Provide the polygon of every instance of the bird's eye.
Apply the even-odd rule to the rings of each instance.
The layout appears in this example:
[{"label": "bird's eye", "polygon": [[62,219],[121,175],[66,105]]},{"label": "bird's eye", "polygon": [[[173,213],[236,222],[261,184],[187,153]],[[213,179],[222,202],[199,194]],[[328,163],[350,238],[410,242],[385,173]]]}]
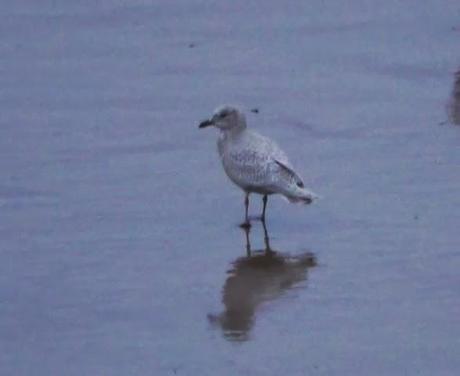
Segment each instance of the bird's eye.
[{"label": "bird's eye", "polygon": [[304,188],[304,186],[303,182],[299,181],[298,180],[297,185],[299,188]]},{"label": "bird's eye", "polygon": [[229,113],[225,111],[225,112],[220,113],[219,117],[221,118],[225,118],[228,114]]}]

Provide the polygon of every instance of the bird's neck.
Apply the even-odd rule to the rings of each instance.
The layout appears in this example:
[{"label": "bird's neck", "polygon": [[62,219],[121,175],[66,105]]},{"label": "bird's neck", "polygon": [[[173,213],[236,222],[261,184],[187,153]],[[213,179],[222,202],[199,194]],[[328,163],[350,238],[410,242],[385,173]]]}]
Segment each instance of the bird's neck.
[{"label": "bird's neck", "polygon": [[244,123],[245,124],[240,124],[237,126],[230,129],[224,129],[223,128],[222,133],[225,139],[234,139],[239,137],[245,132],[246,128],[246,124]]},{"label": "bird's neck", "polygon": [[238,116],[238,126],[236,128],[240,130],[240,131],[246,129],[247,125],[245,115],[241,113],[239,113]]}]

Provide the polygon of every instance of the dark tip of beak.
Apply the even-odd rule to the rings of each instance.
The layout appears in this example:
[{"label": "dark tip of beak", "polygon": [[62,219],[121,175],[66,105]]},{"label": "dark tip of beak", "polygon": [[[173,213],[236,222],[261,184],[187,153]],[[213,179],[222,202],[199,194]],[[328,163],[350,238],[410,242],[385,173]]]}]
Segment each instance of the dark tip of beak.
[{"label": "dark tip of beak", "polygon": [[213,125],[213,122],[210,120],[204,120],[206,121],[202,121],[199,125],[199,128],[203,128]]}]

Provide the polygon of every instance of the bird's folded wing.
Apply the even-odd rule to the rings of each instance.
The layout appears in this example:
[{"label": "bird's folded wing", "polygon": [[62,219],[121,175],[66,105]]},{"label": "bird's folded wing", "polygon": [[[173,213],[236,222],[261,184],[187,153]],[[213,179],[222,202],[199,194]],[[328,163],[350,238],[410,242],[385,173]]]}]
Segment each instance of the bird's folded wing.
[{"label": "bird's folded wing", "polygon": [[247,185],[256,186],[268,184],[271,182],[270,171],[271,170],[270,166],[273,162],[273,159],[266,153],[249,149],[241,149],[236,152],[231,152],[224,155],[223,160],[224,167],[228,175],[242,185]]},{"label": "bird's folded wing", "polygon": [[293,180],[298,187],[303,188],[304,184],[302,180],[291,168],[287,166],[283,163],[275,159],[274,161],[280,168],[281,172],[285,177],[285,178],[289,180]]}]

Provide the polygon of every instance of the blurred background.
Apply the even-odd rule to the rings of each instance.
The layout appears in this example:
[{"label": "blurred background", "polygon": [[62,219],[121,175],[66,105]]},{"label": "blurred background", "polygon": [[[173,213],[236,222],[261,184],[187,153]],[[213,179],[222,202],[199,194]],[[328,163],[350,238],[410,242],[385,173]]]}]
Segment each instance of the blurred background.
[{"label": "blurred background", "polygon": [[[75,1],[2,1],[0,24],[0,375],[458,375],[460,370],[460,172],[460,88],[460,5],[458,1],[283,1]],[[216,130],[198,130],[197,125],[222,103],[236,104],[247,112],[249,126],[274,139],[284,148],[308,186],[324,198],[310,207],[293,206],[278,198],[271,199],[266,228],[256,222],[248,234],[237,226],[243,218],[243,195],[225,177],[216,153]],[[250,212],[258,214],[262,201],[254,197]]]}]

